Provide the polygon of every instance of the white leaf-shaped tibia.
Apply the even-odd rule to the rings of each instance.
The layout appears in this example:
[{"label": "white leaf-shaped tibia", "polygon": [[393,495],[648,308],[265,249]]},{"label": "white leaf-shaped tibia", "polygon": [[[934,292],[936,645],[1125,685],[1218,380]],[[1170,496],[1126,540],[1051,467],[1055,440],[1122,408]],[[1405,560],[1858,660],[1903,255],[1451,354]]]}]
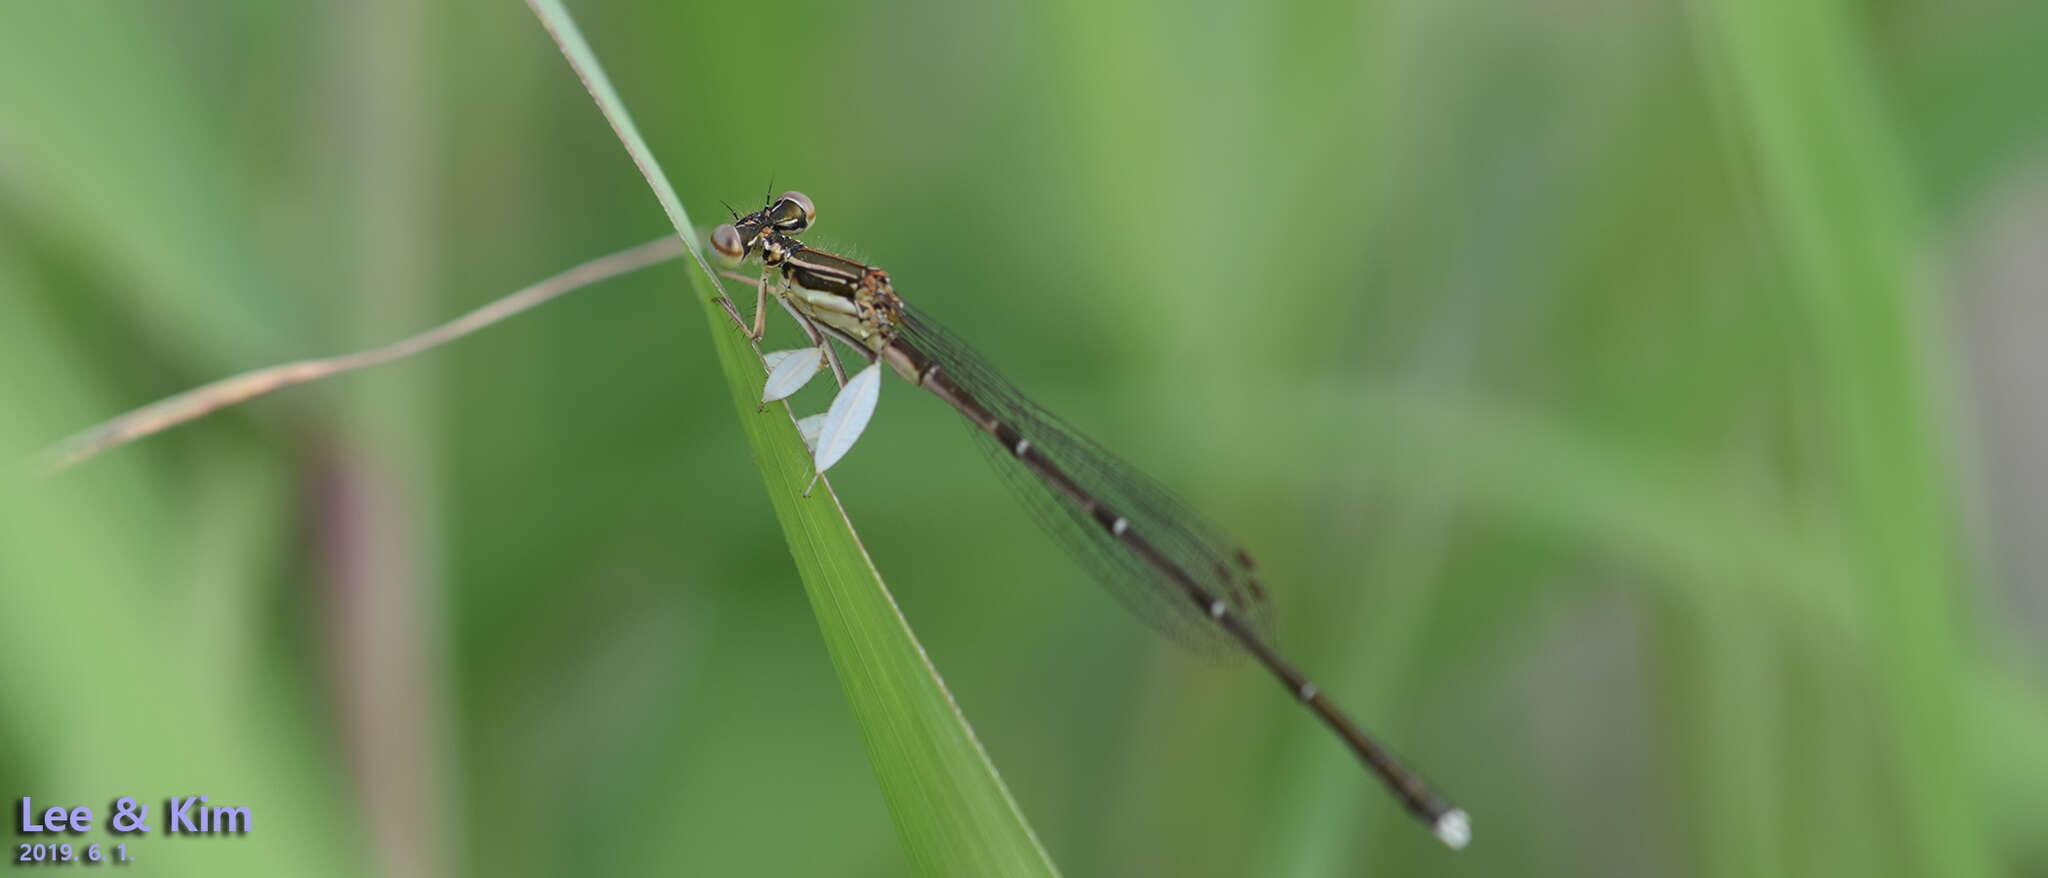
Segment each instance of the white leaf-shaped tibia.
[{"label": "white leaf-shaped tibia", "polygon": [[877,362],[854,376],[838,394],[825,414],[814,453],[818,472],[822,473],[836,463],[847,453],[866,427],[877,405],[882,366]]},{"label": "white leaf-shaped tibia", "polygon": [[767,403],[783,399],[795,393],[808,383],[826,364],[824,351],[817,347],[796,350],[773,352],[764,356],[771,369],[764,388],[762,402]]},{"label": "white leaf-shaped tibia", "polygon": [[776,367],[790,356],[806,352],[807,348],[783,350],[766,352],[762,356],[764,367],[767,372],[772,373]]}]

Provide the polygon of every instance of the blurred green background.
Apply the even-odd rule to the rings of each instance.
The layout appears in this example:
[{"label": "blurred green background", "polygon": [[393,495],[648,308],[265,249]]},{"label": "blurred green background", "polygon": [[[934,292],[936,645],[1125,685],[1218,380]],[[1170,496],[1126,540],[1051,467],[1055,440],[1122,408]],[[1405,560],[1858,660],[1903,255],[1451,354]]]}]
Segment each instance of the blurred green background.
[{"label": "blurred green background", "polygon": [[[876,422],[834,481],[879,568],[1052,857],[1070,875],[1412,874],[1711,875],[2048,875],[2048,495],[2043,228],[2048,228],[2048,5],[2037,2],[1398,3],[573,4],[585,31],[698,222],[793,187],[821,206],[814,243],[868,257],[1043,402],[1160,478],[1251,546],[1279,600],[1286,652],[1474,815],[1474,847],[1447,854],[1255,666],[1205,663],[1132,621],[1030,525],[944,404],[890,379]],[[401,365],[287,392],[0,493],[0,791],[58,805],[202,793],[253,809],[245,839],[139,839],[135,874],[903,874],[907,867],[677,265],[639,273]],[[124,409],[248,367],[381,344],[667,228],[654,199],[542,29],[519,3],[10,3],[0,10],[0,459],[13,459]]]}]

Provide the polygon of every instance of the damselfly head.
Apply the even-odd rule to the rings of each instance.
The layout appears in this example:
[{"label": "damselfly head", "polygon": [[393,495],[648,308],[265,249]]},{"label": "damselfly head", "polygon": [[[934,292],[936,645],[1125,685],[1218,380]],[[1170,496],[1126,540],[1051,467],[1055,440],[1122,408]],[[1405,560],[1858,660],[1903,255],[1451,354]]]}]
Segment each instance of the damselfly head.
[{"label": "damselfly head", "polygon": [[815,221],[816,210],[812,201],[800,192],[788,191],[779,196],[766,210],[767,218],[774,229],[785,234],[801,234]]},{"label": "damselfly head", "polygon": [[728,265],[738,265],[747,256],[747,247],[744,237],[732,223],[718,225],[711,233],[710,244],[715,253]]}]

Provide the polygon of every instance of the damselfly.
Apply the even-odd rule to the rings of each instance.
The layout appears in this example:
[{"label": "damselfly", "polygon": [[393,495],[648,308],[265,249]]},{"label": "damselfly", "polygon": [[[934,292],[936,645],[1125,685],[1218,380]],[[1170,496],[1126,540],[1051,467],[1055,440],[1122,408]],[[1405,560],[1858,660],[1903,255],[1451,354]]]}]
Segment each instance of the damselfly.
[{"label": "damselfly", "polygon": [[[720,301],[737,325],[758,340],[770,288],[809,336],[813,347],[769,354],[764,404],[790,395],[830,364],[843,387],[826,413],[799,421],[820,473],[843,456],[864,428],[875,406],[883,361],[910,383],[933,391],[993,440],[982,449],[1043,526],[1141,619],[1199,651],[1248,651],[1324,721],[1447,846],[1460,849],[1470,840],[1469,820],[1366,733],[1274,648],[1267,593],[1254,576],[1254,560],[1160,486],[1023,395],[966,345],[897,297],[886,271],[806,246],[797,239],[815,220],[815,205],[802,194],[789,191],[755,212],[713,229],[711,247],[733,266],[757,256],[763,268],[751,325],[726,299]],[[830,340],[840,340],[872,364],[848,380]]]}]

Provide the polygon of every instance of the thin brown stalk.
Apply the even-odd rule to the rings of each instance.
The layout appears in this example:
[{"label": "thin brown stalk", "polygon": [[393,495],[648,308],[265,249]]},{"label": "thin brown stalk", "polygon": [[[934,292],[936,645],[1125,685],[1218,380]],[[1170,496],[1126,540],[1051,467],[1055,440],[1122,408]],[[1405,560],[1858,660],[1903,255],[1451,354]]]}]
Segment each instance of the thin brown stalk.
[{"label": "thin brown stalk", "polygon": [[271,392],[347,372],[393,362],[462,337],[591,284],[675,258],[686,250],[679,237],[667,236],[636,247],[594,259],[504,297],[421,334],[376,349],[322,359],[297,361],[246,372],[198,387],[129,412],[81,432],[43,451],[38,458],[37,471],[46,477],[76,465],[108,449],[142,438]]}]

